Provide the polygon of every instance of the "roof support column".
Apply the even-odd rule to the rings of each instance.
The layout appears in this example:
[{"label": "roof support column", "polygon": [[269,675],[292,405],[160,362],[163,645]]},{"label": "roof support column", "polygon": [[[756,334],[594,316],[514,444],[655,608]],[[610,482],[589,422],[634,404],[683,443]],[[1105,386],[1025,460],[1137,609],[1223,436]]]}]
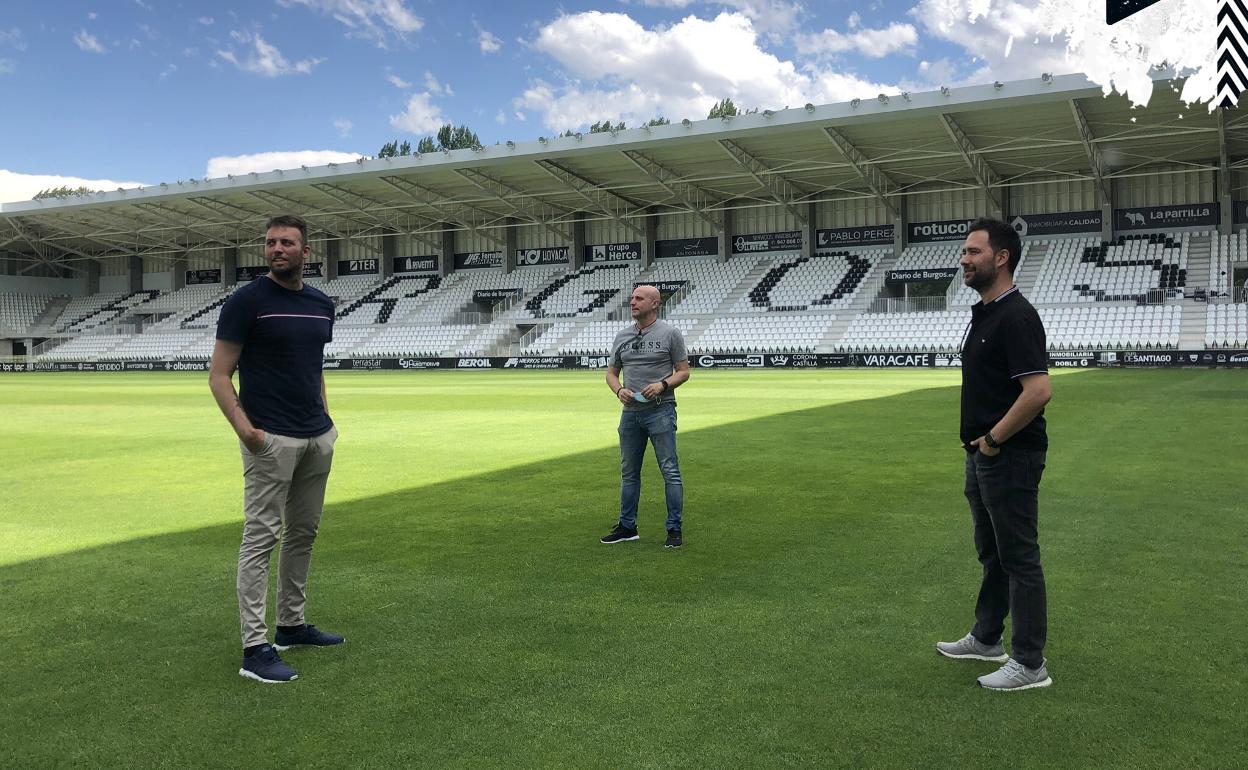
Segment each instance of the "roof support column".
[{"label": "roof support column", "polygon": [[338,276],[338,263],[341,257],[341,249],[342,241],[338,239],[329,238],[321,242],[324,244],[322,274],[327,281],[337,280]]},{"label": "roof support column", "polygon": [[577,212],[572,228],[572,242],[569,246],[570,250],[569,270],[577,270],[584,266],[585,261],[586,233],[584,212]]},{"label": "roof support column", "polygon": [[816,205],[813,203],[807,203],[804,207],[806,211],[805,221],[802,227],[802,237],[801,256],[808,258],[814,256],[817,233],[816,214]]},{"label": "roof support column", "polygon": [[99,293],[101,263],[97,260],[87,260],[85,267],[85,290],[87,296]]},{"label": "roof support column", "polygon": [[143,261],[141,256],[135,255],[131,255],[127,257],[128,279],[127,285],[129,294],[143,290]]},{"label": "roof support column", "polygon": [[722,224],[717,235],[717,242],[718,248],[717,261],[722,264],[727,262],[730,257],[732,241],[735,229],[735,210],[726,207],[722,212]]},{"label": "roof support column", "polygon": [[444,277],[450,275],[454,268],[455,238],[455,232],[449,223],[443,223],[444,228],[441,234],[441,250],[439,256],[439,275]]},{"label": "roof support column", "polygon": [[184,288],[186,284],[186,274],[188,262],[185,254],[180,257],[171,261],[170,266],[171,289],[174,291]]},{"label": "roof support column", "polygon": [[379,274],[382,279],[389,279],[393,274],[394,262],[397,255],[397,241],[398,235],[393,230],[387,229],[383,234],[381,238],[382,242],[382,262],[380,267]]},{"label": "roof support column", "polygon": [[504,246],[503,263],[504,273],[509,274],[515,270],[516,266],[517,238],[517,231],[516,220],[508,217],[505,221],[505,227],[503,236],[505,245]]},{"label": "roof support column", "polygon": [[908,208],[908,196],[901,195],[893,199],[895,214],[893,221],[894,225],[894,257],[899,257],[908,245],[908,229],[909,225]]},{"label": "roof support column", "polygon": [[641,267],[644,271],[654,264],[654,249],[657,232],[657,215],[651,207],[642,219],[642,223],[644,230],[644,237],[641,244]]},{"label": "roof support column", "polygon": [[237,282],[238,252],[238,247],[228,247],[223,250],[222,265],[222,288],[234,286]]},{"label": "roof support column", "polygon": [[1218,232],[1222,235],[1230,235],[1233,229],[1234,221],[1234,211],[1231,190],[1231,175],[1226,140],[1225,109],[1220,107],[1215,110],[1218,133],[1219,167],[1215,173],[1220,214]]}]

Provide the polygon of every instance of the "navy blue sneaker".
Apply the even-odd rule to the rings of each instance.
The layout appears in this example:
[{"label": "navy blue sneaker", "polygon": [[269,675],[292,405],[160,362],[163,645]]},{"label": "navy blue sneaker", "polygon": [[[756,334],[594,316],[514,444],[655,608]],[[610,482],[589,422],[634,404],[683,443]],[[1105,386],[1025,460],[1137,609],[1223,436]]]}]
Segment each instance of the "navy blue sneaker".
[{"label": "navy blue sneaker", "polygon": [[281,652],[296,646],[313,646],[322,647],[342,644],[346,640],[343,636],[323,631],[310,624],[305,625],[292,630],[279,627],[275,635],[274,647]]},{"label": "navy blue sneaker", "polygon": [[239,674],[244,677],[267,683],[283,683],[292,681],[298,678],[297,674],[281,660],[273,646],[265,643],[250,655],[244,655]]}]

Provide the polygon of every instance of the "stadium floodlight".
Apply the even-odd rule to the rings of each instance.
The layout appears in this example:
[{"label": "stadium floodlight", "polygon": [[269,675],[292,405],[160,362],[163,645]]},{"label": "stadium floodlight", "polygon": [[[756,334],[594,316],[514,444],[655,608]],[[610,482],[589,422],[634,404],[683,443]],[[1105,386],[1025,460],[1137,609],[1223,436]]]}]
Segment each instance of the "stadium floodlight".
[{"label": "stadium floodlight", "polygon": [[877,96],[877,100],[882,104],[889,104],[889,97],[885,94],[881,93]]},{"label": "stadium floodlight", "polygon": [[815,106],[811,103],[806,103],[803,108],[809,113],[813,113],[815,110]]},{"label": "stadium floodlight", "polygon": [[1053,82],[1053,74],[1049,72],[1045,72],[1041,74],[1041,79],[1043,83],[1050,84]]},{"label": "stadium floodlight", "polygon": [[692,122],[687,118],[685,118],[681,120],[682,124],[685,128],[691,128],[692,124]]},{"label": "stadium floodlight", "polygon": [[539,136],[538,139],[539,143],[545,145],[548,141],[546,137],[544,136]]},{"label": "stadium floodlight", "polygon": [[362,157],[357,157],[355,162],[359,165],[363,165],[365,159]]},{"label": "stadium floodlight", "polygon": [[857,108],[861,103],[861,98],[853,98],[850,102],[851,108]]},{"label": "stadium floodlight", "polygon": [[1004,83],[1000,81],[994,81],[993,85],[994,89],[999,90],[1003,88],[1004,87]]},{"label": "stadium floodlight", "polygon": [[234,181],[234,175],[232,174],[227,174],[227,178],[232,181],[233,179]]},{"label": "stadium floodlight", "polygon": [[904,101],[908,102],[911,100],[911,96],[909,92],[905,91],[904,90],[901,94],[901,95]]},{"label": "stadium floodlight", "polygon": [[942,85],[940,88],[941,94],[945,96],[950,96],[950,89],[946,86]]},{"label": "stadium floodlight", "polygon": [[302,164],[301,167],[302,170],[306,172],[309,170],[306,164]]},{"label": "stadium floodlight", "polygon": [[764,109],[763,112],[764,117],[769,118],[773,117],[776,112],[770,109]]},{"label": "stadium floodlight", "polygon": [[573,134],[578,141],[582,139],[582,133],[578,131]]},{"label": "stadium floodlight", "polygon": [[509,149],[513,149],[517,146],[513,140],[507,140],[506,145]]}]

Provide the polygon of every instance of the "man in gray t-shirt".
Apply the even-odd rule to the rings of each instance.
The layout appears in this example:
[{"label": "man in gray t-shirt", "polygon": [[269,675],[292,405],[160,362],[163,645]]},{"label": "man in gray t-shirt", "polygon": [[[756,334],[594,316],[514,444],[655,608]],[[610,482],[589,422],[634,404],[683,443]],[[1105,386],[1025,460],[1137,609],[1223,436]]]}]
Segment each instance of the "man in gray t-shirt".
[{"label": "man in gray t-shirt", "polygon": [[682,547],[683,486],[676,450],[676,406],[674,390],[689,379],[689,362],[682,334],[678,328],[658,319],[658,310],[661,300],[659,291],[655,286],[643,284],[635,287],[630,298],[630,306],[635,324],[616,334],[605,380],[624,407],[618,428],[621,452],[621,486],[619,523],[600,541],[607,544],[638,540],[636,522],[640,488],[640,470],[647,442],[651,442],[665,484],[667,547]]}]

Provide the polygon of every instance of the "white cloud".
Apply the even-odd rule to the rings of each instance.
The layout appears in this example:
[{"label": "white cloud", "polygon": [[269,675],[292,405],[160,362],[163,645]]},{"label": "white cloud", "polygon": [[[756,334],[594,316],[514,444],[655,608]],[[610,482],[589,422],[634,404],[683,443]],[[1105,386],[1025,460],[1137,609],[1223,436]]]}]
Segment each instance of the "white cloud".
[{"label": "white cloud", "polygon": [[324,60],[319,58],[304,59],[291,64],[276,47],[264,40],[259,33],[241,32],[231,32],[232,37],[242,45],[251,47],[250,52],[240,59],[234,51],[217,50],[217,55],[241,70],[266,77],[274,77],[292,74],[309,74],[313,68]]},{"label": "white cloud", "polygon": [[386,75],[386,80],[399,89],[406,89],[410,88],[412,84],[402,79],[400,76],[391,73]]},{"label": "white cloud", "polygon": [[349,136],[354,124],[349,120],[344,118],[341,118],[334,120],[333,125],[338,130],[340,137],[345,138]]},{"label": "white cloud", "polygon": [[77,188],[83,186],[95,190],[114,191],[118,188],[135,188],[144,183],[129,181],[117,181],[106,179],[90,179],[61,175],[27,174],[0,169],[0,202],[28,201],[40,191],[52,188],[63,187]]},{"label": "white cloud", "polygon": [[975,56],[973,72],[962,72],[964,82],[981,82],[1039,77],[1042,72],[1062,73],[1081,72],[1108,91],[1114,87],[1137,103],[1146,104],[1154,86],[1148,71],[1152,64],[1165,62],[1192,75],[1184,85],[1183,98],[1189,101],[1212,99],[1214,93],[1216,22],[1216,0],[1198,0],[1156,4],[1110,27],[1104,23],[1103,6],[1083,0],[1042,0],[1033,3],[1016,0],[921,0],[911,12],[932,34],[960,45]]},{"label": "white cloud", "polygon": [[801,2],[788,2],[784,0],[641,0],[640,4],[644,6],[683,9],[693,4],[708,5],[732,9],[751,20],[755,29],[774,38],[778,36],[796,29],[805,12]]},{"label": "white cloud", "polygon": [[21,52],[26,50],[26,45],[23,34],[19,28],[15,27],[7,31],[0,29],[0,47],[9,47]]},{"label": "white cloud", "polygon": [[151,11],[152,7],[142,0],[134,0],[134,4],[146,10]]},{"label": "white cloud", "polygon": [[212,26],[215,22],[215,18],[208,16],[200,16],[195,20],[200,24],[204,26]]},{"label": "white cloud", "polygon": [[426,90],[432,94],[439,95],[443,93],[443,87],[436,78],[430,71],[426,71],[424,75],[424,82]]},{"label": "white cloud", "polygon": [[74,36],[73,41],[83,51],[101,54],[106,53],[106,50],[94,36],[84,30],[80,30],[78,34]]},{"label": "white cloud", "polygon": [[[914,26],[907,24],[894,22],[881,29],[860,28],[846,34],[829,28],[815,34],[799,34],[794,38],[798,54],[820,56],[853,52],[868,58],[880,58],[899,51],[913,50],[919,39]],[[857,27],[856,19],[851,16],[850,27]]]},{"label": "white cloud", "polygon": [[171,63],[160,73],[159,78],[161,80],[165,80],[177,71],[178,69],[177,65]]},{"label": "white cloud", "polygon": [[374,41],[378,45],[384,48],[389,34],[393,34],[401,38],[408,33],[419,31],[424,25],[423,20],[412,12],[403,0],[278,0],[279,4],[286,7],[300,5],[329,15],[349,28],[350,35]]},{"label": "white cloud", "polygon": [[88,12],[87,16],[88,20],[95,20],[98,18],[98,14],[94,12]]},{"label": "white cloud", "polygon": [[488,54],[495,53],[501,50],[502,44],[501,40],[487,30],[480,29],[478,39],[479,48],[482,53]]},{"label": "white cloud", "polygon": [[205,173],[207,177],[221,177],[231,174],[240,175],[255,171],[261,173],[270,172],[276,169],[291,169],[303,166],[321,166],[331,163],[343,163],[354,162],[360,154],[326,150],[305,150],[303,151],[276,151],[234,156],[218,156],[209,159]]},{"label": "white cloud", "polygon": [[16,72],[16,64],[12,59],[0,58],[0,75],[12,74]]},{"label": "white cloud", "polygon": [[690,16],[670,27],[645,28],[626,15],[593,11],[560,17],[540,30],[534,47],[554,58],[569,73],[570,83],[560,86],[537,80],[515,101],[515,107],[539,112],[546,127],[563,130],[605,119],[622,120],[634,126],[660,114],[673,120],[704,118],[713,103],[730,96],[740,108],[779,108],[813,102],[837,101],[883,92],[896,93],[897,86],[868,82],[849,73],[811,68],[801,70],[761,48],[752,21],[740,13],[722,13],[710,21]]},{"label": "white cloud", "polygon": [[428,134],[436,132],[442,125],[451,122],[443,116],[439,107],[431,102],[431,95],[427,92],[411,95],[406,109],[402,114],[390,116],[389,122],[392,127],[413,134]]},{"label": "white cloud", "polygon": [[499,109],[494,117],[495,122],[500,125],[504,125],[508,122],[507,117],[504,111]]}]

